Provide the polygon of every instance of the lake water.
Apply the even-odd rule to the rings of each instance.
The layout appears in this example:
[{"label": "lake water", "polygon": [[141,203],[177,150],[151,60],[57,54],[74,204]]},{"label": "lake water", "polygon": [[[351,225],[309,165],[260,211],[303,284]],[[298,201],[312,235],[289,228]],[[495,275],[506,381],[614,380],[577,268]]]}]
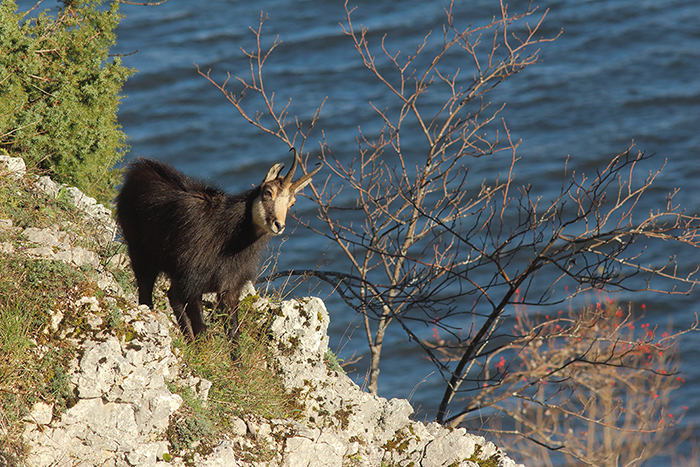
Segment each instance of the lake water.
[{"label": "lake water", "polygon": [[[338,23],[343,20],[343,2],[274,0],[243,2],[212,0],[205,2],[171,0],[158,7],[121,6],[126,17],[119,26],[116,53],[139,52],[124,58],[124,63],[140,71],[126,83],[119,119],[132,144],[129,158],[143,156],[161,159],[192,175],[210,180],[233,193],[259,182],[272,163],[289,160],[287,149],[278,139],[263,135],[243,120],[222,94],[196,72],[194,62],[217,78],[248,74],[248,63],[239,50],[255,45],[249,27],[257,27],[261,9],[270,16],[264,27],[266,44],[277,34],[282,42],[267,65],[267,89],[274,89],[279,103],[293,97],[289,113],[307,120],[327,95],[319,126],[337,157],[356,158],[357,127],[377,122],[369,101],[384,105],[385,93],[381,85],[372,80]],[[676,187],[682,188],[676,199],[692,214],[700,214],[700,197],[696,193],[700,175],[700,2],[693,0],[543,0],[540,9],[550,8],[542,32],[551,37],[563,28],[561,38],[541,46],[541,61],[503,84],[489,95],[492,102],[508,102],[503,114],[515,139],[521,139],[518,181],[537,183],[545,193],[562,185],[555,175],[561,173],[566,156],[571,155],[570,167],[589,172],[627,148],[633,139],[637,149],[658,155],[649,168],[668,163],[655,185],[656,203],[663,205],[665,195]],[[420,418],[433,416],[445,385],[432,367],[396,325],[383,351],[379,391],[384,397],[410,397]],[[389,43],[411,52],[429,30],[440,36],[446,2],[434,1],[361,0],[353,21],[370,28],[376,41],[385,33]],[[361,324],[355,313],[323,288],[313,291],[325,298],[331,317],[331,344],[341,357],[362,356],[352,377],[361,382],[369,358],[361,328],[347,342],[348,328]],[[277,266],[281,270],[332,264],[340,257],[314,234],[299,227],[282,246]],[[677,393],[673,411],[688,407],[683,424],[700,424],[700,347],[696,333],[682,339],[682,370],[686,382]],[[700,291],[688,296],[643,295],[635,299],[645,303],[649,320],[664,327],[670,318],[676,328],[688,327],[700,310]],[[471,0],[455,7],[458,22],[482,24],[499,10],[496,0]],[[298,217],[314,218],[313,203],[300,197],[295,207]],[[475,162],[476,171],[501,172],[503,159]],[[700,257],[680,257],[682,268],[698,264]],[[306,149],[316,149],[320,134],[315,132]],[[454,57],[454,67],[468,67],[464,57]],[[679,452],[689,456],[693,443],[684,443]],[[291,293],[303,295],[310,287],[303,285]],[[516,9],[527,3],[515,0],[510,7]]]}]

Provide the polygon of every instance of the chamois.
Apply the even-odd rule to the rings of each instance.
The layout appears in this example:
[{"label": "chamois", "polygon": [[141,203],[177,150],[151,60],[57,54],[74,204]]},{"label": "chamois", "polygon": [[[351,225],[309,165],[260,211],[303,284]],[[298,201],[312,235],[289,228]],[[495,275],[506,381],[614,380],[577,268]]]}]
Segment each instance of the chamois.
[{"label": "chamois", "polygon": [[311,178],[321,167],[293,182],[298,157],[294,150],[294,162],[285,177],[279,175],[285,165],[277,163],[270,168],[261,184],[241,194],[230,195],[217,188],[191,178],[162,162],[140,158],[128,168],[123,186],[116,200],[116,216],[128,249],[139,292],[139,303],[153,308],[152,292],[157,276],[163,271],[171,280],[168,298],[183,334],[191,340],[206,329],[202,314],[202,294],[216,292],[219,296],[219,307],[229,311],[228,332],[232,341],[236,341],[239,326],[237,311],[241,290],[247,281],[254,280],[258,273],[260,253],[272,235],[279,235],[284,231],[286,215],[295,201],[295,195],[311,182]]}]

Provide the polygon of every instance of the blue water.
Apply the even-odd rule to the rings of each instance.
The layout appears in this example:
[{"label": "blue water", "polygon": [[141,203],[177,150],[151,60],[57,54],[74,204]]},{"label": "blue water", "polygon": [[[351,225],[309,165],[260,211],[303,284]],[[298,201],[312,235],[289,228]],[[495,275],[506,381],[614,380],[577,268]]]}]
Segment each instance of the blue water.
[{"label": "blue water", "polygon": [[[379,107],[396,105],[379,83],[373,80],[339,26],[344,14],[342,2],[271,0],[256,2],[211,1],[199,2],[170,1],[158,7],[121,6],[126,17],[118,28],[117,53],[139,52],[124,58],[124,63],[140,71],[126,83],[119,120],[132,145],[129,157],[145,156],[161,159],[192,175],[213,181],[229,191],[240,191],[260,181],[273,162],[290,160],[285,146],[279,140],[263,134],[244,121],[222,94],[196,72],[194,62],[220,81],[229,73],[248,77],[248,63],[239,48],[252,49],[255,41],[248,28],[257,26],[261,10],[270,16],[264,27],[264,42],[269,45],[276,34],[281,41],[265,69],[267,89],[275,89],[278,103],[292,98],[289,113],[307,121],[324,98],[328,97],[317,128],[305,149],[317,151],[321,128],[335,155],[346,161],[357,156],[357,128],[370,129],[379,121],[367,102],[372,101]],[[700,165],[700,2],[692,0],[554,0],[541,3],[540,10],[550,9],[541,32],[548,37],[564,31],[556,41],[541,45],[540,62],[498,87],[489,97],[495,104],[507,103],[503,113],[514,139],[523,139],[519,150],[518,181],[537,183],[542,193],[558,189],[566,156],[577,171],[591,171],[634,142],[637,149],[658,155],[649,168],[668,163],[655,184],[655,203],[663,204],[666,193],[678,186],[681,190],[675,199],[693,214],[700,214],[700,196],[696,196]],[[375,42],[387,33],[387,45],[412,52],[429,30],[434,32],[427,46],[433,47],[441,34],[445,1],[360,1],[353,22],[369,27]],[[384,346],[379,391],[384,397],[409,397],[419,413],[417,417],[432,417],[445,385],[397,326]],[[357,315],[327,290],[302,283],[292,294],[316,293],[325,298],[331,315],[331,342],[342,358],[363,356],[352,376],[361,383],[368,355]],[[339,255],[311,233],[300,227],[279,247],[278,270],[336,265]],[[678,392],[674,410],[689,406],[683,424],[700,424],[700,367],[696,362],[700,347],[696,333],[682,339],[682,369],[686,382]],[[650,320],[665,327],[670,318],[677,329],[689,326],[700,311],[698,291],[690,296],[642,296]],[[496,0],[474,0],[455,6],[457,21],[483,24],[499,10]],[[503,172],[506,160],[496,157],[475,162],[473,170],[482,174]],[[316,215],[312,202],[300,198],[295,207],[297,216],[310,220]],[[700,257],[680,257],[682,268],[699,264]],[[470,63],[456,55],[446,58],[466,71]],[[693,443],[684,443],[679,452],[689,456]],[[527,2],[515,1],[510,7],[516,9]],[[671,252],[659,251],[659,259]]]}]

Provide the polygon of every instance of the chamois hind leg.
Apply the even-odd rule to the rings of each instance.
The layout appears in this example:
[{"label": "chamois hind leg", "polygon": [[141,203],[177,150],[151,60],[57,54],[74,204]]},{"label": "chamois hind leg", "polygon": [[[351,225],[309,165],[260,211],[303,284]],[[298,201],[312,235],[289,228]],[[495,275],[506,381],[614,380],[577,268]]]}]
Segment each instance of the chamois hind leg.
[{"label": "chamois hind leg", "polygon": [[178,285],[173,282],[168,292],[168,296],[171,307],[177,319],[183,335],[190,340],[194,340],[195,334],[194,335],[192,324],[188,315],[185,311],[187,304],[183,299]]}]

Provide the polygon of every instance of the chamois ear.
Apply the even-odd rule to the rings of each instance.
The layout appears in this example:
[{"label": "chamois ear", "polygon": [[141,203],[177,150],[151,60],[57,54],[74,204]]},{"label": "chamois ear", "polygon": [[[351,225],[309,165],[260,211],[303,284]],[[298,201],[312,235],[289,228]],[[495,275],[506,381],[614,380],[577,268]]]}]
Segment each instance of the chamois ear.
[{"label": "chamois ear", "polygon": [[275,180],[278,176],[281,171],[284,167],[284,164],[279,163],[275,163],[269,170],[262,183],[266,183]]}]

